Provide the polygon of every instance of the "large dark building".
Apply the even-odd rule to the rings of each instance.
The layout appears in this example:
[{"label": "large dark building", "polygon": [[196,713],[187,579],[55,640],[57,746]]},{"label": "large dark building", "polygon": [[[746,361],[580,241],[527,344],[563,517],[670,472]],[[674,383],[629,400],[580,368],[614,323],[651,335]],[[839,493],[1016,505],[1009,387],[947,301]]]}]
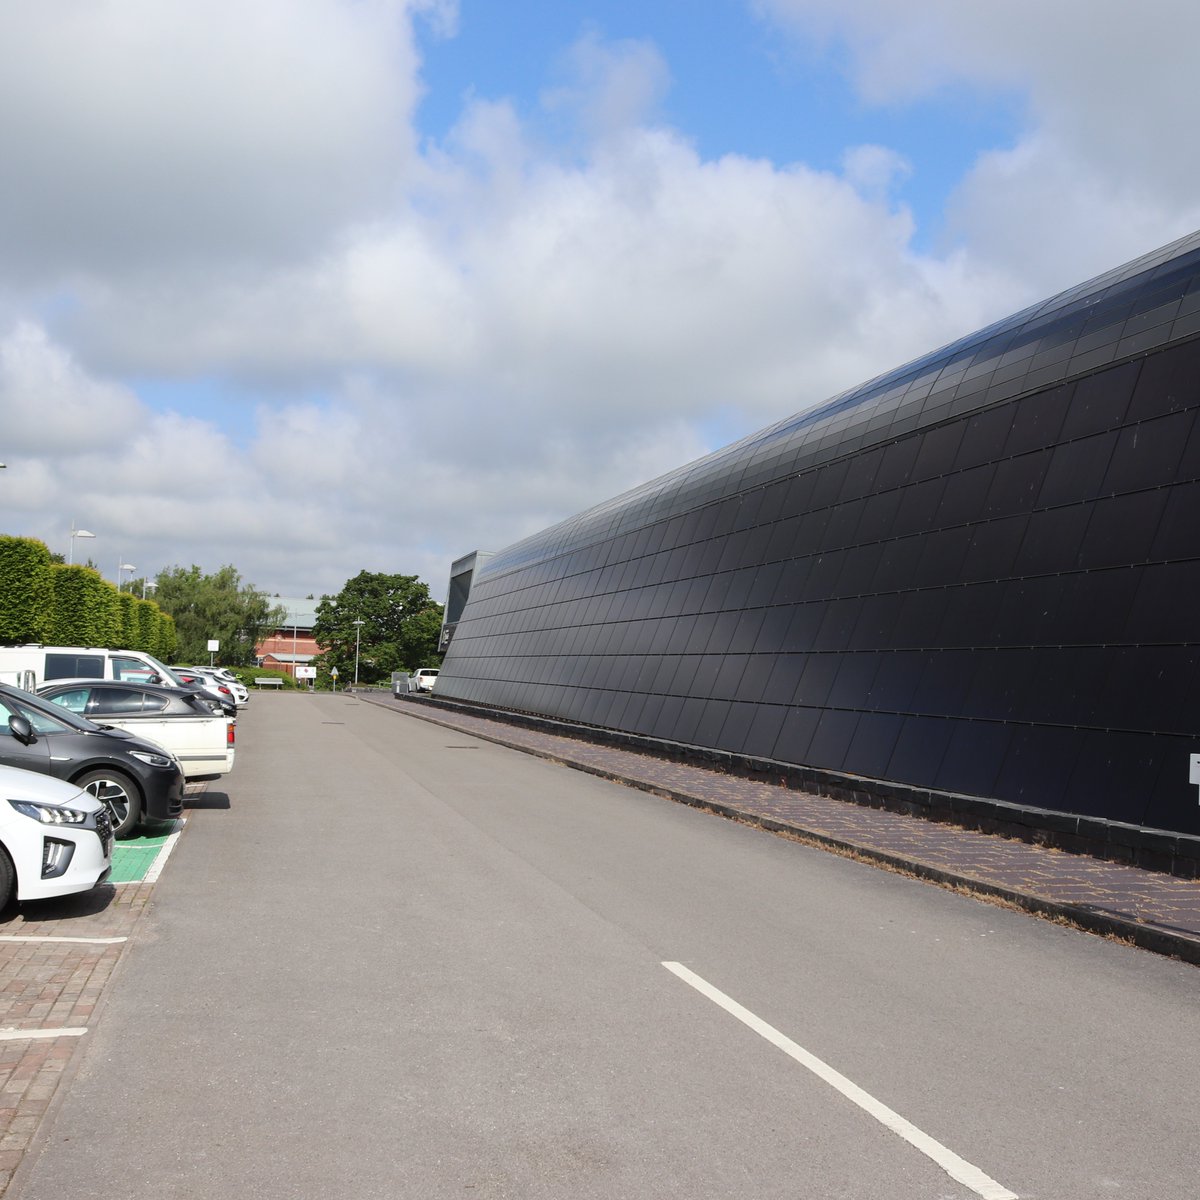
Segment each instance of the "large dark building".
[{"label": "large dark building", "polygon": [[474,567],[438,684],[440,695],[779,762],[1180,832],[1200,832],[1200,488],[1200,239],[1197,233],[506,548]]}]

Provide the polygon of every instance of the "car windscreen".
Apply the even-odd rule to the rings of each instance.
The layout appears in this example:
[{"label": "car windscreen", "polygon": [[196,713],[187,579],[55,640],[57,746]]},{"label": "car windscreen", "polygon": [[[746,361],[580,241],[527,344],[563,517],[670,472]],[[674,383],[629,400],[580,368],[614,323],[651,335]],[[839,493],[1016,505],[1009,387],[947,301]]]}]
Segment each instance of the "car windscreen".
[{"label": "car windscreen", "polygon": [[96,731],[100,728],[89,720],[47,701],[34,701],[30,698],[16,696],[7,691],[0,695],[0,715],[6,727],[9,716],[20,715],[28,719],[35,732],[40,735],[61,732],[67,729],[86,731]]},{"label": "car windscreen", "polygon": [[148,662],[152,664],[162,675],[162,683],[177,687],[182,686],[183,682],[171,667],[167,666],[153,656],[146,653],[144,656]]}]

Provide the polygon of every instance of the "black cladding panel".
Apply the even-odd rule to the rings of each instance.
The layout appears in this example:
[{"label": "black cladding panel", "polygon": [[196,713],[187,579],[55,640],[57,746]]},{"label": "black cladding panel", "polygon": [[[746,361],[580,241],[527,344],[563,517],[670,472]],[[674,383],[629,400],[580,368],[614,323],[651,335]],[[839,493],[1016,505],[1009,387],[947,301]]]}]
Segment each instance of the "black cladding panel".
[{"label": "black cladding panel", "polygon": [[1200,325],[1190,324],[1200,289],[1200,233],[1068,292],[481,560],[439,678],[439,693],[763,758],[1192,833],[1200,832],[1200,806],[1186,773],[1189,754],[1200,753],[1200,623]]}]

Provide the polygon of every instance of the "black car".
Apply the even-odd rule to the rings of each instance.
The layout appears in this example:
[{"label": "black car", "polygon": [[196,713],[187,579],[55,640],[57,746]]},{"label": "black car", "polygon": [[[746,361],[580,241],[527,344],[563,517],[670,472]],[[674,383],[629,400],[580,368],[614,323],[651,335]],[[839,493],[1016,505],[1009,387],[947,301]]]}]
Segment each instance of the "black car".
[{"label": "black car", "polygon": [[0,763],[64,779],[83,788],[107,805],[117,837],[131,836],[140,821],[165,822],[181,816],[183,804],[184,774],[177,759],[158,745],[118,730],[106,729],[51,702],[11,686],[0,684]]}]

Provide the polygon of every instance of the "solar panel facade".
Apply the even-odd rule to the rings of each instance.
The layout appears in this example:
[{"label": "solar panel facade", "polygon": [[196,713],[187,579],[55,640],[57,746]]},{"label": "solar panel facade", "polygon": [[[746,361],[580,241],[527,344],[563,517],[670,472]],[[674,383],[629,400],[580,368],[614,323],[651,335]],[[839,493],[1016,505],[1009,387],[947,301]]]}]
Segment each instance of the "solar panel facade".
[{"label": "solar panel facade", "polygon": [[1188,769],[1200,746],[1200,620],[1200,239],[1197,233],[504,549],[477,568],[439,679],[439,695],[792,764],[1187,833],[1200,833],[1200,803]]}]

